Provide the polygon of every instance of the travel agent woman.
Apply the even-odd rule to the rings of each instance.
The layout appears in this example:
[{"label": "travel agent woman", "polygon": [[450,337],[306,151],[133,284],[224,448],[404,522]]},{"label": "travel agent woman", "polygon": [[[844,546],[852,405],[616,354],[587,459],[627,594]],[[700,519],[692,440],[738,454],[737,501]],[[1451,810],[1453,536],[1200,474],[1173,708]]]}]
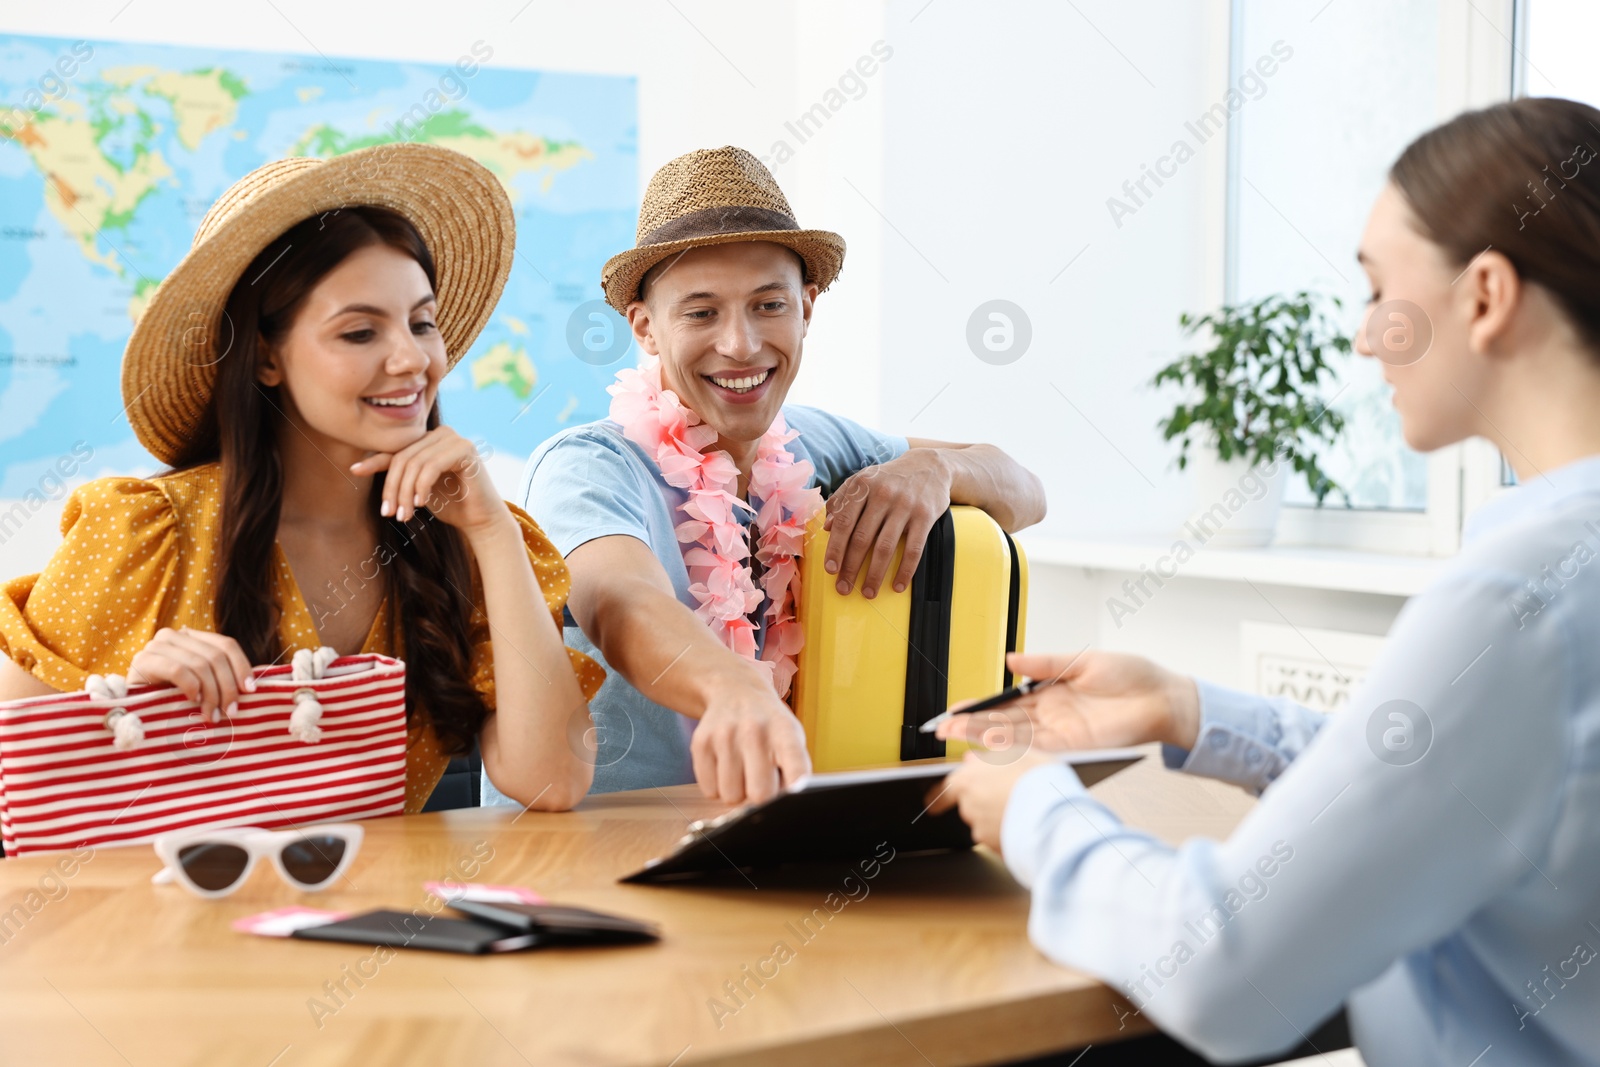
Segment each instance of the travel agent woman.
[{"label": "travel agent woman", "polygon": [[[1262,798],[1227,841],[1191,839],[1175,849],[1126,826],[1085,792],[1071,771],[1035,751],[1004,767],[972,761],[956,771],[936,807],[957,805],[980,841],[1001,848],[1012,873],[1032,890],[1030,936],[1052,959],[1103,977],[1162,1028],[1219,1061],[1279,1052],[1345,1004],[1355,1042],[1370,1067],[1546,1067],[1600,1062],[1600,503],[1600,110],[1561,99],[1525,99],[1462,115],[1410,144],[1393,167],[1359,245],[1373,293],[1357,350],[1381,359],[1409,445],[1425,452],[1478,436],[1499,447],[1521,483],[1471,516],[1460,555],[1402,610],[1377,661],[1346,707],[1330,716],[1181,677],[1139,657],[1093,652],[1078,657],[1016,656],[1013,671],[1059,680],[1009,709],[1035,726],[1037,746],[1081,747],[1163,741],[1168,765],[1238,783]],[[1431,340],[1397,352],[1381,347],[1387,331],[1406,325]],[[980,737],[987,723],[956,716],[943,735]]]},{"label": "travel agent woman", "polygon": [[0,700],[81,689],[88,674],[126,674],[131,682],[175,684],[212,716],[225,715],[249,682],[250,665],[280,662],[303,647],[395,655],[406,660],[409,725],[405,811],[420,811],[450,759],[480,738],[484,763],[507,794],[542,809],[570,808],[591,785],[592,766],[578,755],[601,669],[562,644],[560,619],[570,583],[564,562],[528,515],[497,497],[472,445],[440,421],[439,383],[477,337],[501,293],[512,261],[515,223],[508,198],[493,173],[463,155],[431,145],[384,145],[328,160],[285,158],[254,171],[223,194],[201,223],[192,250],[160,286],[130,337],[121,374],[127,416],[141,443],[172,470],[151,479],[106,478],[83,485],[66,502],[62,544],[42,573],[10,582],[0,603]]}]

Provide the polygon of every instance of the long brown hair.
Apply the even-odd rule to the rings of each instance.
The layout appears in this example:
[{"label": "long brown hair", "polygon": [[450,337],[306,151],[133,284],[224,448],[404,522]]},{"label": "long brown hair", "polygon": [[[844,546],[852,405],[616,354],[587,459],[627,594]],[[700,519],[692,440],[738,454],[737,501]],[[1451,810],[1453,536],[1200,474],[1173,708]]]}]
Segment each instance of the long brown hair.
[{"label": "long brown hair", "polygon": [[1465,113],[1421,136],[1404,150],[1389,175],[1414,212],[1424,236],[1444,249],[1461,268],[1490,247],[1506,256],[1524,280],[1542,285],[1558,301],[1590,351],[1600,357],[1600,109],[1560,98],[1525,98]]},{"label": "long brown hair", "polygon": [[[280,610],[273,597],[272,572],[284,477],[277,441],[284,406],[279,388],[263,386],[257,379],[263,343],[276,344],[287,334],[307,296],[318,282],[355,251],[381,242],[414,258],[437,290],[435,263],[420,234],[404,216],[382,208],[360,205],[304,220],[270,243],[244,272],[226,302],[227,326],[218,338],[216,383],[200,427],[176,465],[177,470],[220,460],[223,484],[215,622],[218,631],[235,639],[252,663],[271,663],[283,656],[278,637]],[[472,604],[469,554],[460,533],[421,508],[407,524],[378,514],[385,475],[376,476],[369,503],[378,528],[378,548],[392,634],[399,634],[407,663],[407,704],[410,714],[430,721],[445,753],[456,755],[469,751],[489,712],[470,679]],[[441,424],[437,399],[426,418],[429,430]]]}]

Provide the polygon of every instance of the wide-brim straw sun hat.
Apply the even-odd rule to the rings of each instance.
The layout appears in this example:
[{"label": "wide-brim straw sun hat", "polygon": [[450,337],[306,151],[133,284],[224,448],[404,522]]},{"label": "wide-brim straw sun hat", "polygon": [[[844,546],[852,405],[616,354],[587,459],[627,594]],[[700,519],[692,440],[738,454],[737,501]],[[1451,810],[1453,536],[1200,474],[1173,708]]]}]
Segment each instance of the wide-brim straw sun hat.
[{"label": "wide-brim straw sun hat", "polygon": [[611,257],[602,270],[602,284],[607,302],[622,315],[630,302],[638,299],[640,282],[652,266],[695,247],[755,241],[773,242],[794,250],[806,264],[806,279],[825,291],[840,273],[845,251],[845,240],[834,232],[801,229],[784,194],[767,168],[749,151],[731,146],[690,152],[666,163],[650,178],[641,207],[635,247]]},{"label": "wide-brim straw sun hat", "polygon": [[122,393],[130,423],[140,443],[164,464],[177,464],[201,424],[214,388],[218,365],[233,344],[223,311],[229,295],[253,260],[280,235],[305,219],[348,207],[376,205],[404,216],[416,227],[436,263],[437,324],[452,367],[468,350],[489,319],[505,285],[514,257],[515,223],[510,198],[492,171],[462,153],[432,145],[398,143],[375,146],[325,160],[292,156],[255,169],[228,189],[206,213],[183,260],[159,285],[132,331],[122,363]]}]

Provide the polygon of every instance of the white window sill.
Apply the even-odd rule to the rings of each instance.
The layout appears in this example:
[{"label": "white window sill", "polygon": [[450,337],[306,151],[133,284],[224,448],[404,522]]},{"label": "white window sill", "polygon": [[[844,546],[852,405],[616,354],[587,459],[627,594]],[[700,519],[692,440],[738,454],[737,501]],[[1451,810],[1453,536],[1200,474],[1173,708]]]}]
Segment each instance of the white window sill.
[{"label": "white window sill", "polygon": [[1155,571],[1159,560],[1163,572],[1171,573],[1175,566],[1178,576],[1407,597],[1423,590],[1446,561],[1436,558],[1304,547],[1271,547],[1256,549],[1228,549],[1203,546],[1181,565],[1172,559],[1172,541],[1102,542],[1023,534],[1018,537],[1031,566],[1048,565],[1074,566],[1093,571],[1139,573],[1141,566]]}]

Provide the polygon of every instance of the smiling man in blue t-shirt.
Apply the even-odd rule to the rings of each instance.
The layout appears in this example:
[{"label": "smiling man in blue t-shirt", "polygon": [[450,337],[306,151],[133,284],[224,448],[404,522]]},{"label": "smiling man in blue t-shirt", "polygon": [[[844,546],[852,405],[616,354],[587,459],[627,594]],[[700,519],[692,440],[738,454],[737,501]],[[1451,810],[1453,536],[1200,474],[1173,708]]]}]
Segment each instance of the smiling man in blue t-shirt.
[{"label": "smiling man in blue t-shirt", "polygon": [[[846,594],[858,585],[870,599],[887,579],[899,590],[908,586],[930,528],[952,502],[982,507],[1010,532],[1040,521],[1046,508],[1040,480],[995,447],[890,437],[815,408],[782,404],[800,368],[802,347],[817,295],[837,277],[845,242],[832,232],[802,230],[770,173],[748,151],[724,148],[690,153],[666,164],[650,181],[641,210],[637,246],[609,260],[602,278],[608,302],[627,318],[639,348],[660,360],[661,384],[718,434],[715,444],[738,466],[737,495],[746,500],[758,444],[780,415],[799,436],[786,449],[815,468],[812,482],[827,500],[830,545],[825,566]],[[610,419],[564,430],[533,453],[525,472],[523,501],[567,560],[572,579],[565,639],[607,667],[608,679],[591,704],[596,765],[593,792],[697,782],[705,793],[731,803],[763,799],[811,769],[801,726],[775,687],[772,671],[724,643],[700,617],[676,527],[686,520],[687,490],[668,484],[654,458]],[[760,607],[751,613],[758,655],[767,634],[766,617]],[[893,576],[883,573],[901,539],[906,543],[902,566]],[[485,803],[506,801],[486,780]]]}]

